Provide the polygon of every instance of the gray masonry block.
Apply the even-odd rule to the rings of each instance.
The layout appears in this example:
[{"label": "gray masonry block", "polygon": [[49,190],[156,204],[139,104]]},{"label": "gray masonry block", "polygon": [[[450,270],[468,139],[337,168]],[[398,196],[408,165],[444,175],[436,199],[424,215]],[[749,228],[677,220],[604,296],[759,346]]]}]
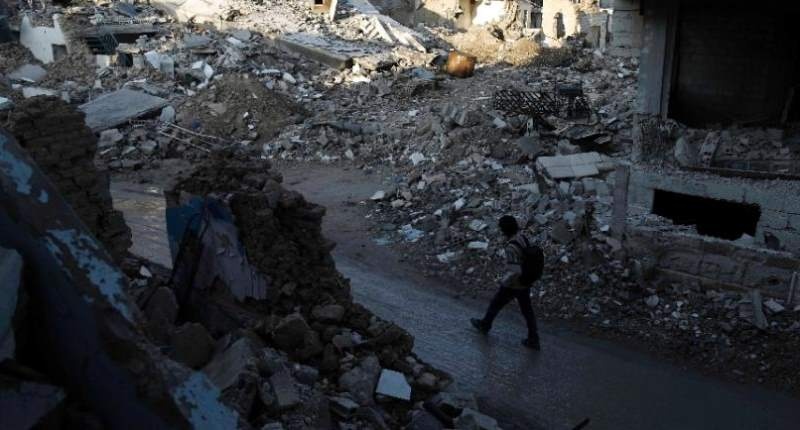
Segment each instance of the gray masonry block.
[{"label": "gray masonry block", "polygon": [[769,192],[752,187],[748,187],[745,193],[745,199],[748,203],[757,204],[761,207],[762,210],[784,211],[786,196],[782,194]]},{"label": "gray masonry block", "polygon": [[721,200],[725,200],[740,203],[746,202],[745,201],[746,188],[739,184],[723,183],[717,183],[709,181],[705,184],[707,187],[708,197]]},{"label": "gray masonry block", "polygon": [[762,208],[761,216],[758,224],[766,230],[783,230],[788,228],[789,224],[789,215],[785,213]]},{"label": "gray masonry block", "polygon": [[793,230],[799,233],[800,233],[800,215],[789,215],[788,219],[789,223],[789,229]]},{"label": "gray masonry block", "polygon": [[744,266],[739,262],[734,259],[724,255],[716,254],[704,254],[701,261],[698,274],[701,276],[718,280],[724,283],[740,283],[744,275]]},{"label": "gray masonry block", "polygon": [[784,211],[791,214],[800,215],[800,199],[798,196],[794,196],[780,195],[783,200],[783,207]]}]

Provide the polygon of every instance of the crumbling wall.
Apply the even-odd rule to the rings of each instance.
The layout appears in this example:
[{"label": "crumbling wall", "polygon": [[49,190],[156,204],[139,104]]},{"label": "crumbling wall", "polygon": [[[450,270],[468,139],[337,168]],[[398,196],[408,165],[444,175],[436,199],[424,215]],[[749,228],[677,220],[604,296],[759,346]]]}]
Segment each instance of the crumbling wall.
[{"label": "crumbling wall", "polygon": [[728,179],[706,174],[688,174],[675,171],[670,173],[640,170],[631,171],[629,191],[629,204],[634,212],[648,213],[652,210],[655,190],[660,190],[738,203],[759,205],[761,214],[754,240],[756,245],[765,246],[772,240],[777,240],[777,247],[797,254],[800,253],[800,199],[795,198],[800,191],[796,185],[790,182],[774,181],[756,181],[740,179]]},{"label": "crumbling wall", "polygon": [[67,47],[67,39],[60,25],[60,15],[54,13],[53,18],[53,27],[35,27],[28,16],[23,17],[20,27],[20,42],[23,46],[27,47],[38,60],[44,63],[50,63],[56,60],[53,45]]},{"label": "crumbling wall", "polygon": [[[560,46],[565,38],[583,33],[587,35],[590,42],[600,44],[602,39],[602,46],[596,47],[604,47],[607,30],[608,13],[600,10],[591,0],[576,1],[572,0],[544,0],[542,8],[542,30],[545,37],[545,44],[552,46]],[[594,33],[598,33],[595,37]]]},{"label": "crumbling wall", "polygon": [[614,9],[609,19],[609,30],[610,34],[609,49],[609,53],[616,56],[635,57],[639,56],[642,45],[643,19],[641,12],[641,4],[640,0],[615,0],[613,5]]},{"label": "crumbling wall", "polygon": [[629,229],[626,244],[627,249],[637,256],[652,259],[647,265],[656,270],[663,276],[680,282],[697,283],[709,288],[744,289],[759,289],[769,296],[784,298],[788,295],[794,273],[800,270],[800,261],[787,253],[738,245],[724,240],[694,235],[664,231],[654,228],[641,227]]},{"label": "crumbling wall", "polygon": [[426,2],[415,12],[415,22],[431,25],[438,25],[451,26],[464,29],[472,25],[473,10],[471,0],[431,0]]},{"label": "crumbling wall", "polygon": [[116,259],[122,257],[131,245],[131,232],[125,223],[121,213],[113,209],[109,188],[109,176],[95,167],[93,162],[97,146],[97,139],[85,123],[83,114],[56,97],[34,97],[19,103],[10,116],[10,131],[40,166],[80,218]]}]

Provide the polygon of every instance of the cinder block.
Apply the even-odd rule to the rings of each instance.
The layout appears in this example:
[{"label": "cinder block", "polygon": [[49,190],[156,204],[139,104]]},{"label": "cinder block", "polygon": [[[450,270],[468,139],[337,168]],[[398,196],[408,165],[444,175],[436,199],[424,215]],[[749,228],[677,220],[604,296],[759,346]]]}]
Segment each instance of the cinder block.
[{"label": "cinder block", "polygon": [[789,223],[789,229],[796,231],[796,232],[800,233],[800,215],[795,215],[791,214],[793,215],[789,215],[788,219]]},{"label": "cinder block", "polygon": [[759,221],[759,225],[766,229],[772,229],[783,230],[789,228],[789,215],[783,212],[762,209],[761,216]]},{"label": "cinder block", "polygon": [[709,182],[706,184],[707,188],[708,197],[721,200],[725,200],[740,203],[745,202],[745,188],[739,184],[735,184],[718,182]]}]

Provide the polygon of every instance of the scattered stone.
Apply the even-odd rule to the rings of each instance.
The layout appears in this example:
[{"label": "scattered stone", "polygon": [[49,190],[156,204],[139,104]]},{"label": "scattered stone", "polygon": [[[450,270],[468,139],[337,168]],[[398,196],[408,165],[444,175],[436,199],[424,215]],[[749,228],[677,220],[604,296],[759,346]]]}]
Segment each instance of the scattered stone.
[{"label": "scattered stone", "polygon": [[175,109],[171,106],[167,106],[162,109],[159,119],[160,122],[169,124],[175,122],[176,113]]},{"label": "scattered stone", "polygon": [[312,317],[317,320],[324,322],[335,323],[340,322],[344,316],[345,312],[345,308],[340,305],[332,304],[334,305],[316,306],[312,311]]},{"label": "scattered stone", "polygon": [[396,371],[384,369],[380,376],[376,390],[376,393],[382,395],[403,400],[410,400],[412,390],[405,377],[402,373]]},{"label": "scattered stone", "polygon": [[374,404],[373,394],[381,372],[381,368],[378,359],[374,356],[369,356],[363,360],[358,366],[345,373],[340,377],[338,382],[340,387],[351,395],[356,402],[363,406]]},{"label": "scattered stone", "polygon": [[282,369],[272,375],[269,379],[270,384],[272,388],[278,410],[281,411],[287,411],[299,405],[301,400],[296,384],[290,373],[286,370]]}]

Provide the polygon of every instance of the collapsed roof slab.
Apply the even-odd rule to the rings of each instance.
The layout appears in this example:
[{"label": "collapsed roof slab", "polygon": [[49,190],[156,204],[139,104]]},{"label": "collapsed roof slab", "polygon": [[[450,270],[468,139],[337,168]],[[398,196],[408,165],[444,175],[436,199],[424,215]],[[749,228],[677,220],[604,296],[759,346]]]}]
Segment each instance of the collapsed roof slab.
[{"label": "collapsed roof slab", "polygon": [[123,88],[117,91],[105,94],[79,107],[86,115],[86,124],[95,132],[115,127],[128,121],[157,111],[169,104],[167,100],[141,92]]}]

